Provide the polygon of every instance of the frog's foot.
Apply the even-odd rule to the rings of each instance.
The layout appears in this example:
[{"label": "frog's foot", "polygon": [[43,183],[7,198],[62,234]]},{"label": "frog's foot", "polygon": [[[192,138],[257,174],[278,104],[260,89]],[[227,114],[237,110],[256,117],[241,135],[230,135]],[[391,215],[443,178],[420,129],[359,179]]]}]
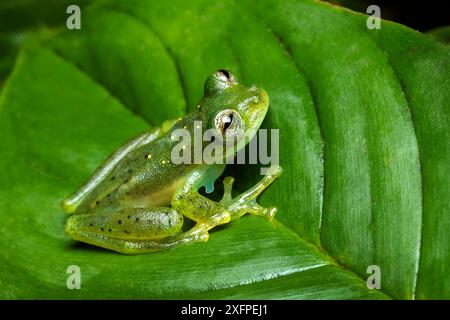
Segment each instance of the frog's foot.
[{"label": "frog's foot", "polygon": [[238,218],[247,213],[263,216],[270,221],[273,220],[277,210],[275,207],[265,208],[259,205],[256,201],[257,197],[277,178],[281,175],[282,171],[281,167],[277,166],[271,168],[268,174],[254,186],[245,192],[234,198],[232,196],[232,187],[235,179],[231,177],[226,177],[223,182],[224,186],[224,195],[220,202],[231,214],[231,219],[233,220]]}]

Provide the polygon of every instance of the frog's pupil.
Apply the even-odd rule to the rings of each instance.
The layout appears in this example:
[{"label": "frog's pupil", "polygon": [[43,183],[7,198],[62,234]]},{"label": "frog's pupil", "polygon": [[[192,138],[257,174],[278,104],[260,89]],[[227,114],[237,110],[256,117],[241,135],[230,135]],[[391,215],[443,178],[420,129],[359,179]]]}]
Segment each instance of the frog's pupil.
[{"label": "frog's pupil", "polygon": [[230,75],[228,71],[226,70],[221,69],[221,70],[218,71],[221,72],[228,80],[230,77]]},{"label": "frog's pupil", "polygon": [[224,116],[223,125],[224,131],[225,131],[229,128],[233,121],[233,115],[231,114],[229,115],[225,117]]}]

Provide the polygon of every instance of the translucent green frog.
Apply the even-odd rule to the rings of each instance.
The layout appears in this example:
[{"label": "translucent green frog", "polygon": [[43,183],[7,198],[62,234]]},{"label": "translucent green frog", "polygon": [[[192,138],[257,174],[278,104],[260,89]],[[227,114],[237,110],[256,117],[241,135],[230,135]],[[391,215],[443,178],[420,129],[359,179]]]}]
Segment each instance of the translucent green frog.
[{"label": "translucent green frog", "polygon": [[[281,168],[276,166],[249,190],[233,198],[232,193],[233,177],[224,178],[224,194],[222,200],[214,202],[198,192],[202,186],[210,192],[215,181],[223,172],[227,162],[208,164],[204,163],[186,163],[176,164],[172,161],[173,149],[178,143],[173,137],[175,130],[184,129],[192,133],[201,124],[203,130],[214,128],[223,141],[233,141],[234,148],[231,154],[226,152],[218,155],[224,159],[228,158],[244,147],[247,140],[239,139],[238,133],[256,132],[268,111],[269,99],[267,94],[264,90],[254,86],[248,87],[239,84],[234,75],[225,70],[218,70],[205,81],[204,96],[197,109],[178,120],[165,122],[162,127],[142,135],[126,144],[108,158],[76,193],[63,201],[62,206],[65,212],[73,214],[66,222],[65,231],[73,239],[127,254],[136,254],[157,251],[188,243],[208,241],[210,229],[239,218],[247,213],[265,217],[270,220],[274,217],[277,208],[264,208],[256,202],[257,196],[281,174]],[[183,232],[184,216],[197,223],[190,230]]]}]

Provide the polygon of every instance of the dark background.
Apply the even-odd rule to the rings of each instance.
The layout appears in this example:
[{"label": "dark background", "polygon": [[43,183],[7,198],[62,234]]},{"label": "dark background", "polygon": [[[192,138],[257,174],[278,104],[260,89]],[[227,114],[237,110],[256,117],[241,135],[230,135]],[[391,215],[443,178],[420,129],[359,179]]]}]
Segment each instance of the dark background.
[{"label": "dark background", "polygon": [[450,0],[429,0],[425,1],[389,0],[380,1],[378,0],[338,0],[334,1],[329,1],[329,2],[343,6],[359,12],[366,13],[366,10],[369,5],[378,5],[381,10],[381,18],[397,22],[408,26],[416,30],[423,32],[439,27],[450,25]]}]

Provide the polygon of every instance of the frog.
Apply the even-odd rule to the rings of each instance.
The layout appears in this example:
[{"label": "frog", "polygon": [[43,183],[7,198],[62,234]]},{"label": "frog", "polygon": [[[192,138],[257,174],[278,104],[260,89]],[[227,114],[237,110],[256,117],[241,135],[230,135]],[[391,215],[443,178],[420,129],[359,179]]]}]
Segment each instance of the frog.
[{"label": "frog", "polygon": [[[223,179],[223,195],[221,200],[213,201],[206,194],[214,190],[214,184],[222,175],[228,161],[175,163],[172,159],[172,151],[176,144],[173,133],[177,130],[186,130],[191,134],[200,124],[202,130],[211,129],[224,141],[231,142],[234,148],[218,154],[218,158],[228,159],[244,148],[249,139],[242,139],[242,133],[255,134],[266,116],[269,106],[269,96],[265,90],[254,85],[246,86],[240,83],[235,75],[228,70],[222,69],[211,74],[204,83],[204,94],[197,107],[183,117],[175,120],[167,120],[160,126],[144,133],[126,143],[108,157],[76,192],[64,199],[61,204],[63,210],[70,215],[65,222],[64,232],[74,240],[125,254],[140,254],[164,250],[188,244],[208,241],[211,229],[238,219],[247,214],[261,216],[272,222],[277,211],[276,207],[263,207],[255,200],[282,173],[281,166],[274,166],[251,188],[233,197],[234,178],[230,176]],[[191,228],[182,228],[188,220],[193,222]],[[202,195],[201,188],[206,190]]]}]

